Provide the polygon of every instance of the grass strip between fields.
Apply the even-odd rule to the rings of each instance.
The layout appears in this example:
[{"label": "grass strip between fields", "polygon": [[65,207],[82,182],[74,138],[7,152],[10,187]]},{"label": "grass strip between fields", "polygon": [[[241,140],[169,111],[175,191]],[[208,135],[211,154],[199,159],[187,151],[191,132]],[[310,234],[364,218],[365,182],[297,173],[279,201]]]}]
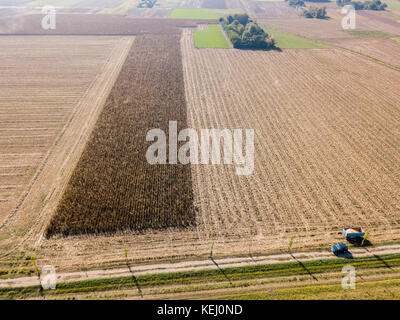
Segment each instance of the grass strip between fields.
[{"label": "grass strip between fields", "polygon": [[193,35],[195,47],[200,48],[230,48],[227,40],[223,34],[221,29],[219,25],[208,25],[208,30],[194,30]]},{"label": "grass strip between fields", "polygon": [[[391,255],[373,256],[351,259],[328,259],[298,262],[294,261],[284,263],[223,268],[223,273],[217,269],[193,271],[187,271],[167,273],[143,275],[137,275],[134,282],[131,276],[102,279],[99,279],[62,283],[57,284],[57,289],[44,292],[47,295],[56,295],[72,293],[79,293],[98,292],[126,288],[136,287],[137,283],[143,288],[157,286],[179,284],[192,284],[206,282],[222,282],[226,281],[227,277],[232,281],[237,280],[247,280],[261,278],[298,275],[317,275],[321,273],[332,272],[340,272],[345,265],[351,265],[358,270],[384,268],[390,270],[394,267],[400,266],[400,254],[393,254]],[[40,285],[20,288],[0,288],[0,298],[5,299],[20,298],[41,295]]]},{"label": "grass strip between fields", "polygon": [[175,8],[171,13],[168,18],[179,19],[217,19],[221,16],[218,15],[213,13],[209,10],[198,8]]},{"label": "grass strip between fields", "polygon": [[264,31],[270,35],[272,35],[276,41],[276,46],[282,49],[301,49],[322,48],[330,48],[331,46],[324,44],[320,43],[316,41],[299,36],[282,30],[266,26],[263,26]]}]

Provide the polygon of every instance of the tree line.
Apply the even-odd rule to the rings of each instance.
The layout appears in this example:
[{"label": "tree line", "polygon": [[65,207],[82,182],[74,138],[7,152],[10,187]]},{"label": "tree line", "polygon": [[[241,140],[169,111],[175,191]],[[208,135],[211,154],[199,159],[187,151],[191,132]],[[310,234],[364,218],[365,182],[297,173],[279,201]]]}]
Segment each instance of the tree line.
[{"label": "tree line", "polygon": [[337,5],[342,7],[346,5],[352,5],[355,9],[356,10],[373,10],[380,11],[385,10],[388,4],[384,3],[383,3],[379,0],[374,0],[362,2],[361,1],[345,0],[336,0]]},{"label": "tree line", "polygon": [[244,14],[238,14],[230,15],[225,18],[220,18],[219,21],[223,29],[227,35],[232,44],[234,48],[247,49],[266,49],[271,48],[275,46],[275,39],[271,36],[266,33],[257,23],[250,19],[250,18],[247,14],[243,13]]}]

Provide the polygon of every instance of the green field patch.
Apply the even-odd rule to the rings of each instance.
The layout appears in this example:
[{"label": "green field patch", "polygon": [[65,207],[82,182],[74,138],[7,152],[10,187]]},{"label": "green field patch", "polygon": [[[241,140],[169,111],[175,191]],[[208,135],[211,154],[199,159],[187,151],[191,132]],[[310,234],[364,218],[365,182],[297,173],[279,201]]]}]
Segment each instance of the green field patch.
[{"label": "green field patch", "polygon": [[400,37],[394,37],[396,38],[391,38],[394,40],[398,42],[400,42]]},{"label": "green field patch", "polygon": [[313,40],[302,37],[291,33],[274,28],[263,26],[263,28],[268,34],[273,36],[276,42],[276,46],[282,49],[301,49],[322,48],[330,48],[331,46],[317,42]]},{"label": "green field patch", "polygon": [[220,17],[219,16],[213,13],[212,13],[208,10],[203,9],[199,8],[175,8],[171,13],[168,18],[181,19],[217,19]]},{"label": "green field patch", "polygon": [[228,42],[223,34],[221,29],[219,25],[208,25],[208,30],[194,30],[193,35],[195,47],[200,48],[229,48]]},{"label": "green field patch", "polygon": [[374,31],[358,30],[347,30],[343,32],[345,32],[354,36],[358,38],[389,38],[393,36],[391,35],[386,33],[378,30]]}]

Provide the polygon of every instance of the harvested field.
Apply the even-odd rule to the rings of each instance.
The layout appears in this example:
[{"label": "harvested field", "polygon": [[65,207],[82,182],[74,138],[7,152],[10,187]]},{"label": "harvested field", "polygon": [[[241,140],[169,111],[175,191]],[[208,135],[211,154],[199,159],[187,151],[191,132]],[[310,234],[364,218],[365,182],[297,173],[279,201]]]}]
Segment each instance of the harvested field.
[{"label": "harvested field", "polygon": [[[236,235],[242,237],[274,235],[279,239],[289,233],[313,235],[331,231],[339,226],[356,224],[388,231],[392,224],[399,224],[400,176],[400,154],[398,150],[400,142],[400,73],[353,54],[336,49],[289,50],[282,52],[245,52],[237,50],[193,49],[190,30],[185,30],[182,45],[190,128],[255,128],[255,170],[252,176],[236,176],[232,166],[192,166],[195,200],[195,206],[199,207],[200,234],[206,237],[227,237]],[[244,74],[246,86],[242,86]]]},{"label": "harvested field", "polygon": [[158,228],[186,226],[194,223],[194,209],[192,203],[192,189],[189,165],[150,165],[146,159],[146,150],[152,143],[144,141],[149,129],[159,128],[168,134],[168,121],[178,121],[178,131],[187,127],[185,98],[180,50],[180,34],[159,36],[143,36],[136,39],[127,60],[99,118],[91,137],[77,165],[55,214],[47,230],[48,237],[59,232],[65,235],[73,234],[107,232],[129,229]]},{"label": "harvested field", "polygon": [[[326,20],[318,19],[309,19],[302,17],[294,18],[296,17],[288,18],[284,17],[280,18],[269,17],[265,18],[259,17],[257,21],[270,27],[273,27],[309,38],[314,39],[338,39],[349,38],[354,37],[348,33],[343,31],[341,24],[341,20],[343,16],[338,8],[327,8],[327,15],[331,18]],[[387,18],[383,18],[377,15],[364,11],[357,11],[356,22],[357,30],[374,31],[380,31],[394,35],[398,35],[400,31],[399,24]],[[269,3],[261,3],[267,5],[272,5]],[[287,4],[280,4],[289,7]],[[270,12],[268,15],[272,15]],[[285,12],[283,15],[287,15]]]},{"label": "harvested field", "polygon": [[169,16],[173,9],[171,8],[146,8],[140,9],[137,8],[129,10],[126,14],[126,16],[130,18],[166,18]]},{"label": "harvested field", "polygon": [[[315,39],[338,38],[351,38],[352,36],[344,32],[341,25],[341,15],[335,11],[330,11],[328,8],[328,16],[331,18],[326,20],[318,19],[308,19],[300,16],[289,18],[281,18],[257,19],[257,22],[267,26],[279,29],[308,38]],[[281,4],[285,5],[290,8],[287,4]],[[359,23],[360,19],[356,22]]]},{"label": "harvested field", "polygon": [[201,8],[203,0],[184,0],[180,2],[179,7],[184,8]]},{"label": "harvested field", "polygon": [[202,6],[203,8],[218,9],[227,9],[225,0],[203,0]]},{"label": "harvested field", "polygon": [[[0,34],[49,35],[126,35],[149,34],[176,34],[181,27],[197,27],[197,20],[177,19],[179,20],[169,19],[135,19],[127,18],[117,15],[102,15],[60,14],[57,15],[57,28],[54,30],[44,30],[41,26],[41,20],[43,16],[35,14],[6,20],[0,20]],[[201,20],[201,23],[217,23],[216,19]]]},{"label": "harvested field", "polygon": [[357,28],[368,30],[377,30],[385,32],[391,34],[396,35],[400,35],[400,23],[389,18],[369,12],[368,10],[362,10],[358,12],[357,17],[362,17],[361,24],[358,23]]},{"label": "harvested field", "polygon": [[20,198],[26,191],[37,170],[51,147],[60,131],[64,127],[77,104],[96,76],[100,72],[114,48],[118,43],[118,39],[109,37],[96,38],[90,37],[54,37],[50,38],[36,37],[0,37],[1,56],[0,63],[0,198],[2,204],[0,208],[0,223],[16,206]]},{"label": "harvested field", "polygon": [[276,46],[282,49],[297,49],[320,48],[326,48],[330,46],[318,42],[314,40],[309,39],[289,33],[275,28],[263,27],[264,31],[273,36],[276,42]]},{"label": "harvested field", "polygon": [[126,0],[122,2],[113,6],[110,7],[112,8],[105,8],[103,9],[98,13],[103,14],[115,14],[124,15],[130,10],[134,8],[136,8],[140,1],[138,0]]},{"label": "harvested field", "polygon": [[225,0],[227,10],[228,9],[238,9],[242,11],[245,11],[244,7],[241,1],[239,0]]},{"label": "harvested field", "polygon": [[368,38],[366,39],[357,39],[335,40],[329,41],[329,43],[346,48],[365,55],[369,56],[373,58],[389,64],[400,68],[400,43],[392,39],[382,38],[374,39]]},{"label": "harvested field", "polygon": [[298,14],[294,8],[283,2],[269,2],[253,1],[249,1],[248,4],[250,12],[253,14],[254,18],[261,19],[269,19],[286,18],[284,19],[293,18],[300,18],[299,14]]}]

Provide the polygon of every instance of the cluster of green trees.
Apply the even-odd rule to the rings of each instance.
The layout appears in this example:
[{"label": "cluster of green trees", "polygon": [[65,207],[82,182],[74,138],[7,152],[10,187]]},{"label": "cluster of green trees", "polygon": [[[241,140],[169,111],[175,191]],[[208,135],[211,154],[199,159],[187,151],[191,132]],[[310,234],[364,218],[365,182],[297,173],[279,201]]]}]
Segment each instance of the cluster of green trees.
[{"label": "cluster of green trees", "polygon": [[137,7],[138,8],[152,8],[156,5],[157,1],[158,0],[141,0]]},{"label": "cluster of green trees", "polygon": [[305,5],[304,1],[300,0],[285,0],[290,6],[295,7],[304,7]]},{"label": "cluster of green trees", "polygon": [[355,9],[356,10],[375,10],[379,11],[383,10],[387,7],[387,3],[383,3],[379,0],[366,1],[364,2],[349,0],[336,0],[337,5],[339,6],[352,5]]},{"label": "cluster of green trees", "polygon": [[322,19],[326,18],[326,16],[327,12],[325,7],[315,7],[311,6],[305,9],[304,8],[303,15],[307,18],[315,18]]},{"label": "cluster of green trees", "polygon": [[[327,15],[326,17],[327,12],[325,7],[318,7],[308,6],[307,8],[303,0],[285,0],[289,5],[296,8],[300,8],[303,10],[302,14],[307,18],[314,18],[323,19],[327,17]],[[326,2],[330,0],[310,0],[308,1],[315,2]]]},{"label": "cluster of green trees", "polygon": [[266,49],[271,48],[275,46],[275,41],[273,37],[268,35],[259,25],[249,18],[248,14],[233,14],[235,15],[230,15],[225,18],[220,18],[219,20],[225,32],[228,36],[234,48],[249,49]]}]

